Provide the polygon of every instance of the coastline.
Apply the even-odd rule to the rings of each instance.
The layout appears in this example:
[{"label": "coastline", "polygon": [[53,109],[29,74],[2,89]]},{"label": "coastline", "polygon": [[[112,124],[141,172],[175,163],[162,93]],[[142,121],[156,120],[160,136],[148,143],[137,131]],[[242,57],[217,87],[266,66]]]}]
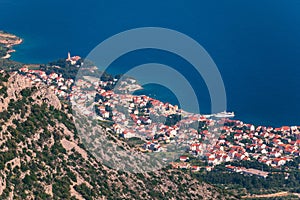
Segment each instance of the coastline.
[{"label": "coastline", "polygon": [[11,57],[11,53],[17,52],[15,51],[17,50],[13,49],[14,46],[19,45],[22,43],[23,43],[23,39],[13,34],[5,32],[0,30],[0,45],[2,45],[2,48],[7,48],[6,51],[6,55],[0,58],[3,59],[9,59]]},{"label": "coastline", "polygon": [[[10,60],[11,56],[12,57],[11,53],[17,52],[16,51],[13,47],[21,44],[24,42],[23,39],[14,34],[10,33],[0,30],[0,44],[4,45],[8,48],[10,48],[5,56],[1,57],[0,60],[5,60],[16,61],[14,60]],[[137,95],[145,95],[150,96],[159,100],[165,103],[169,103],[176,104],[176,103],[163,96],[164,97],[159,97],[159,95],[152,94],[156,92],[155,90],[158,88],[151,88],[153,89],[145,88],[140,85],[140,88],[135,88],[135,92],[141,93]],[[254,124],[257,126],[276,127],[286,126],[285,125],[285,123],[275,124],[277,125],[273,124],[272,125],[266,124],[266,121],[252,122],[254,120],[248,119],[244,119],[244,117],[241,118],[243,118],[242,122]],[[242,120],[236,116],[231,119],[235,120]],[[9,40],[1,40],[1,36],[6,38]],[[295,124],[290,124],[287,126],[298,126]],[[154,92],[149,90],[153,90],[152,89],[154,90]]]}]

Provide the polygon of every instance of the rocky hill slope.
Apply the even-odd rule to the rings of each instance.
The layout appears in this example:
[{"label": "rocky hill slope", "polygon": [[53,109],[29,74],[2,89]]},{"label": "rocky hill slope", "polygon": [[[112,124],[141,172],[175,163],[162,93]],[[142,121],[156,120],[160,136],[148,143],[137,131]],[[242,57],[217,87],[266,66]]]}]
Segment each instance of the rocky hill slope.
[{"label": "rocky hill slope", "polygon": [[195,180],[187,173],[167,168],[158,171],[146,173],[127,173],[109,168],[99,162],[88,152],[80,141],[73,123],[70,105],[61,102],[51,90],[43,85],[32,85],[31,81],[16,73],[8,74],[1,70],[0,77],[0,199],[231,199],[228,195],[208,184]]}]

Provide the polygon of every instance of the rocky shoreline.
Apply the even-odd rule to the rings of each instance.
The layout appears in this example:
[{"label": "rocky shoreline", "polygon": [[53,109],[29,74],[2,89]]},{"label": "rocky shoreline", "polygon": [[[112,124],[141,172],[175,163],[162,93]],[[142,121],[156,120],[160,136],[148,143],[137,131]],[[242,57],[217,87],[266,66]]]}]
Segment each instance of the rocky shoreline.
[{"label": "rocky shoreline", "polygon": [[4,51],[6,54],[0,58],[5,59],[7,59],[11,57],[11,53],[15,52],[15,50],[11,48],[13,48],[13,46],[21,44],[23,41],[23,40],[15,35],[9,33],[3,32],[5,31],[0,31],[0,51],[3,51],[0,53],[4,54]]}]

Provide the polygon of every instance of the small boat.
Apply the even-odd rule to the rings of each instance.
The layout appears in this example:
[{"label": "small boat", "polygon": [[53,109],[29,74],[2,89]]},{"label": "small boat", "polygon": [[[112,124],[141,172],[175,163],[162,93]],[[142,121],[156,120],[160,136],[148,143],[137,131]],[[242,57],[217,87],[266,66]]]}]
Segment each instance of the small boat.
[{"label": "small boat", "polygon": [[235,116],[234,112],[228,112],[224,111],[213,115],[214,117],[221,118],[230,118]]}]

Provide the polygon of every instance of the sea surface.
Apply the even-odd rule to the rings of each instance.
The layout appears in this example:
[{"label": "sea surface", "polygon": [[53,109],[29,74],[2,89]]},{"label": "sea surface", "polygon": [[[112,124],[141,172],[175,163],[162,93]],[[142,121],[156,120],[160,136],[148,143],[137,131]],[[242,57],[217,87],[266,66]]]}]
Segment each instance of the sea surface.
[{"label": "sea surface", "polygon": [[[300,0],[285,1],[281,0],[255,0],[249,1],[233,0],[229,1],[221,0],[202,1],[198,0],[184,1],[174,0],[130,1],[112,0],[108,1],[98,0],[75,1],[67,0],[62,1],[54,0],[50,1],[30,0],[0,0],[0,29],[16,34],[24,39],[24,43],[16,48],[17,52],[13,54],[12,59],[27,63],[45,63],[67,56],[68,50],[73,55],[87,56],[94,47],[110,36],[129,29],[141,27],[163,27],[179,31],[193,38],[205,48],[215,62],[222,76],[226,88],[227,100],[227,110],[236,112],[236,118],[249,123],[277,126],[286,125],[300,125],[300,11]],[[194,76],[187,62],[171,54],[154,50],[134,52],[124,56],[114,62],[110,68],[111,73],[122,73],[134,66],[145,63],[154,62],[166,64],[175,68],[187,76],[198,96],[200,104],[200,110],[204,113],[210,113],[210,100],[206,86],[200,76]],[[148,94],[164,101],[176,103],[176,95],[159,85],[146,85],[144,91],[139,91],[140,94]]]}]

